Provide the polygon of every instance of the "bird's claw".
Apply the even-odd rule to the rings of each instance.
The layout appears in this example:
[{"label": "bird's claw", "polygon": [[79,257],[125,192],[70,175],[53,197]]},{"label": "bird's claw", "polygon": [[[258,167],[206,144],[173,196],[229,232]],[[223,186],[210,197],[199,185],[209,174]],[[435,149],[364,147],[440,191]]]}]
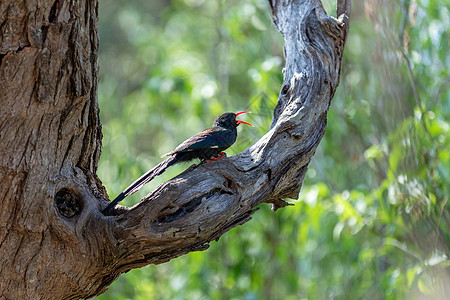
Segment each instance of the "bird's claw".
[{"label": "bird's claw", "polygon": [[213,155],[210,159],[206,160],[206,163],[219,160],[228,156],[226,154],[225,152],[220,152],[218,155],[214,156]]}]

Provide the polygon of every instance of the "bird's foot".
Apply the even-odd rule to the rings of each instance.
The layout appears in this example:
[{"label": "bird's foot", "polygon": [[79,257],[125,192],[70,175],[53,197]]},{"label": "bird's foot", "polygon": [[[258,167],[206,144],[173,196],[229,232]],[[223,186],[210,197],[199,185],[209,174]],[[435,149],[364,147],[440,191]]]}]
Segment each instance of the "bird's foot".
[{"label": "bird's foot", "polygon": [[206,163],[219,160],[228,156],[226,154],[225,152],[220,152],[218,155],[214,156],[213,155],[210,159],[206,160]]}]

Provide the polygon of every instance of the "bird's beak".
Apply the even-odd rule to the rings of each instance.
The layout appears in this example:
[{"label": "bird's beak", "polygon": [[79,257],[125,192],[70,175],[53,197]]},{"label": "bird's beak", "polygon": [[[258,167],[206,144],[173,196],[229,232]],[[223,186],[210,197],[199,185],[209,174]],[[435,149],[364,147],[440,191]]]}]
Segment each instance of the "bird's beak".
[{"label": "bird's beak", "polygon": [[[236,120],[237,124],[238,125],[242,123],[243,124],[244,124],[254,127],[253,125],[247,122],[239,120]],[[236,117],[241,114],[248,113],[252,113],[249,111],[244,111],[236,113]]]}]

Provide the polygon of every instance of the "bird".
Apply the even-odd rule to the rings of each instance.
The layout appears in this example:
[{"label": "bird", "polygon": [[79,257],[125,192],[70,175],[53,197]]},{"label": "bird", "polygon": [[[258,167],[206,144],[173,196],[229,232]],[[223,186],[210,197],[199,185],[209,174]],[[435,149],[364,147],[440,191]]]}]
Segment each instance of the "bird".
[{"label": "bird", "polygon": [[227,156],[223,151],[230,147],[237,140],[237,128],[239,124],[245,124],[253,127],[253,125],[247,122],[241,120],[237,120],[236,117],[245,113],[250,113],[250,111],[241,111],[243,112],[231,113],[232,112],[225,113],[216,118],[211,128],[202,131],[181,143],[174,150],[163,155],[160,157],[169,157],[145,173],[118,195],[102,212],[104,214],[114,207],[126,197],[136,192],[144,185],[149,182],[155,177],[161,174],[169,167],[180,162],[190,161],[196,159],[200,159],[202,163],[218,160]]}]

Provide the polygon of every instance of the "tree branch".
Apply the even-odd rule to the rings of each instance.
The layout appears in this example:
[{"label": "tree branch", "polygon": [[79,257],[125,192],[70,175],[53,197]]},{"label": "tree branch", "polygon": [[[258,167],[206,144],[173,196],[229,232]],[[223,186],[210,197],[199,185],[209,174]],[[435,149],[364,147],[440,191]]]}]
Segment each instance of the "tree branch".
[{"label": "tree branch", "polygon": [[[326,114],[333,94],[338,84],[343,48],[348,25],[337,19],[327,16],[319,1],[270,1],[275,24],[285,38],[285,48],[286,66],[284,70],[284,81],[275,110],[271,130],[252,146],[238,155],[192,168],[160,186],[131,209],[117,211],[115,216],[111,217],[113,234],[118,242],[116,250],[119,255],[117,272],[122,272],[130,269],[130,265],[139,266],[151,263],[160,263],[193,250],[205,250],[208,243],[233,227],[244,223],[250,219],[256,205],[262,202],[273,203],[275,209],[285,205],[281,199],[286,197],[297,198],[309,162],[324,133],[326,125]],[[348,14],[351,1],[338,1],[338,12]]]},{"label": "tree branch", "polygon": [[[319,0],[305,1],[270,1],[275,24],[285,39],[284,53],[286,60],[283,83],[270,130],[260,140],[240,154],[218,161],[192,167],[176,177],[161,185],[138,204],[130,209],[120,207],[113,212],[113,216],[104,217],[96,212],[96,217],[107,221],[107,240],[102,236],[103,248],[102,262],[107,271],[99,290],[101,290],[122,272],[152,263],[159,264],[189,252],[207,249],[209,241],[216,240],[227,231],[250,220],[256,206],[263,202],[272,203],[274,210],[287,205],[283,198],[297,198],[309,163],[325,131],[326,125],[326,116],[331,100],[338,85],[345,39],[348,29],[348,18],[350,10],[350,1],[337,1],[338,19],[327,16]],[[92,221],[91,226],[98,228],[98,224]]]}]

